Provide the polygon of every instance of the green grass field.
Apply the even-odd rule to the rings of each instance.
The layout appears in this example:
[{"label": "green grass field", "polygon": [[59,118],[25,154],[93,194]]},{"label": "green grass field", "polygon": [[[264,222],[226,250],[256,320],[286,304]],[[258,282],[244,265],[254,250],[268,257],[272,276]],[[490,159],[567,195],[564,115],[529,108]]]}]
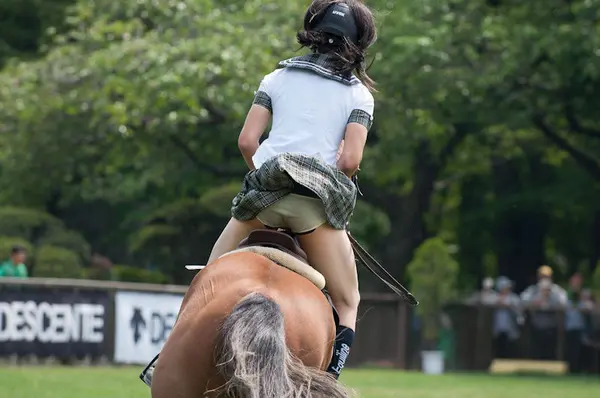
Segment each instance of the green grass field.
[{"label": "green grass field", "polygon": [[[368,398],[406,397],[413,398],[539,398],[600,398],[600,378],[500,376],[453,374],[439,376],[429,376],[418,373],[409,373],[386,370],[345,370],[342,381],[359,391],[361,397]],[[140,368],[84,368],[62,367],[0,367],[0,398],[149,398],[149,389],[137,378]]]}]

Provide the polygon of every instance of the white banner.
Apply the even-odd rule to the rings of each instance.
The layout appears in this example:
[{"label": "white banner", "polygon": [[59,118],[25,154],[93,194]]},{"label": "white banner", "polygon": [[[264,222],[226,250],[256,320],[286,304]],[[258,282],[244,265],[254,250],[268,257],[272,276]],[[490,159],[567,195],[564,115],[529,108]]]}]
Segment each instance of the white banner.
[{"label": "white banner", "polygon": [[114,360],[118,363],[146,365],[159,353],[171,331],[176,320],[184,295],[149,293],[127,292],[117,292],[115,299],[115,347]]}]

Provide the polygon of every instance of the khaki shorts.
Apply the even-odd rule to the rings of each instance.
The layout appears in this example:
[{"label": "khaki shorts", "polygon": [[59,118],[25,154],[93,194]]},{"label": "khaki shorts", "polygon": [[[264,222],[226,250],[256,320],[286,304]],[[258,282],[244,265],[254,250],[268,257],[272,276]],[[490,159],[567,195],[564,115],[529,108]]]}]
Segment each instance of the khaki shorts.
[{"label": "khaki shorts", "polygon": [[274,204],[260,212],[257,216],[258,220],[268,227],[289,229],[294,233],[300,234],[310,232],[320,226],[327,222],[324,206],[320,199],[294,194],[289,194]]}]

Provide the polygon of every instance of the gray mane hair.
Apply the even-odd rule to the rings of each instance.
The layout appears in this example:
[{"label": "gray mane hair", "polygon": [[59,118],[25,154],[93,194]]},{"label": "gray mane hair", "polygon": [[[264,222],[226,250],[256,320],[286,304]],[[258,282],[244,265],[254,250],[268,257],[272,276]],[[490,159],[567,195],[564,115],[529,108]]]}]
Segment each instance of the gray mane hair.
[{"label": "gray mane hair", "polygon": [[223,386],[215,390],[218,398],[344,398],[355,397],[354,393],[345,387],[329,374],[319,369],[305,366],[299,359],[292,354],[286,344],[283,314],[279,305],[271,299],[260,293],[251,293],[242,299],[225,319],[220,330],[220,341],[217,347],[217,369],[226,382]]}]

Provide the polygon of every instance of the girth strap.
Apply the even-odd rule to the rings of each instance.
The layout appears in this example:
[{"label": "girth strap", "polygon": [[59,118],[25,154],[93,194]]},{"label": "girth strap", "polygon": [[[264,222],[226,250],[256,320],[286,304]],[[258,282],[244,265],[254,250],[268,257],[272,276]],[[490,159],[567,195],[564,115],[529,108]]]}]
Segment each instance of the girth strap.
[{"label": "girth strap", "polygon": [[408,303],[413,306],[419,305],[419,303],[412,293],[399,282],[378,262],[369,254],[347,230],[347,234],[349,238],[356,257],[368,270],[384,283],[393,291],[401,297]]}]

